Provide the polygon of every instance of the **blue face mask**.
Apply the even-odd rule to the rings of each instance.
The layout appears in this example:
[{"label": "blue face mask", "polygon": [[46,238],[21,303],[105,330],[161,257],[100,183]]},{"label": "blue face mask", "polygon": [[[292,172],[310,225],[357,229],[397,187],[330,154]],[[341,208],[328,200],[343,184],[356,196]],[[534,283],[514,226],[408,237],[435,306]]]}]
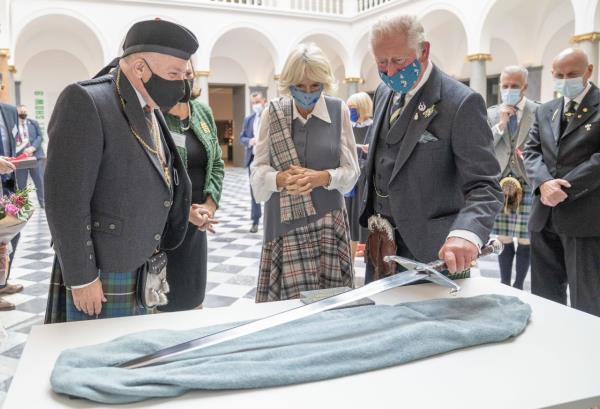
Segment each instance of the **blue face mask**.
[{"label": "blue face mask", "polygon": [[411,63],[391,76],[388,76],[386,73],[379,71],[379,75],[382,81],[390,88],[394,91],[400,93],[406,93],[414,86],[421,72],[421,64],[419,60],[415,58],[412,63]]},{"label": "blue face mask", "polygon": [[583,77],[579,77],[575,78],[559,79],[554,79],[554,90],[559,93],[570,99],[572,99],[576,97],[583,91],[585,87],[583,83]]},{"label": "blue face mask", "polygon": [[294,100],[298,106],[304,109],[312,109],[315,105],[319,99],[323,90],[322,85],[319,90],[315,91],[316,92],[307,93],[301,90],[295,86],[290,86],[289,88],[291,93]]},{"label": "blue face mask", "polygon": [[501,94],[502,102],[506,105],[512,106],[516,106],[521,99],[521,91],[520,89],[516,89],[510,88],[512,89],[505,89],[501,90]]},{"label": "blue face mask", "polygon": [[349,108],[350,114],[350,118],[352,122],[357,122],[359,118],[359,114],[357,109],[355,108]]}]

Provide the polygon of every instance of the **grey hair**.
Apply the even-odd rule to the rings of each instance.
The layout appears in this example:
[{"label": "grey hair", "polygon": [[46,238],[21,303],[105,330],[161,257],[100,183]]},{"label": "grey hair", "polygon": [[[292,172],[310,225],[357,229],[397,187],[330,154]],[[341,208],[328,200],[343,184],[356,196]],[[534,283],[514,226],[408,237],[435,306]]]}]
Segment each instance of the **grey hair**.
[{"label": "grey hair", "polygon": [[517,73],[521,74],[522,77],[525,85],[528,81],[528,71],[525,67],[518,65],[511,65],[506,67],[502,70],[499,80],[500,80],[502,79],[502,75],[507,74],[517,74]]},{"label": "grey hair", "polygon": [[252,92],[250,95],[251,98],[259,97],[263,99],[265,99],[263,92],[259,91],[254,91],[256,92]]},{"label": "grey hair", "polygon": [[396,15],[398,16],[385,17],[377,21],[370,31],[369,40],[372,48],[373,43],[387,37],[393,37],[399,35],[406,35],[409,46],[412,48],[420,55],[422,51],[422,44],[425,40],[425,35],[423,26],[416,16],[412,15]]}]

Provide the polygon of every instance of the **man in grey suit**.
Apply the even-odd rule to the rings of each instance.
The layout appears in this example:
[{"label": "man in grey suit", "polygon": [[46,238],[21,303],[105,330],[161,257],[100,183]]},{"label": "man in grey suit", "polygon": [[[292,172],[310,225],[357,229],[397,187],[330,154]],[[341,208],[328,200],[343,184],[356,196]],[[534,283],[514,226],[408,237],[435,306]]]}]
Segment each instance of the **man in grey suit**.
[{"label": "man in grey suit", "polygon": [[531,238],[532,293],[566,305],[568,284],[571,306],[600,317],[600,90],[589,81],[593,67],[584,51],[576,49],[565,49],[554,59],[552,67],[555,91],[559,92],[562,96],[541,105],[538,109],[525,151],[525,166],[534,194],[529,226]]},{"label": "man in grey suit", "polygon": [[[378,87],[374,99],[374,122],[371,128],[372,140],[366,170],[366,185],[360,220],[363,226],[371,225],[368,250],[367,282],[378,277],[382,258],[385,254],[377,249],[389,248],[389,244],[381,240],[376,244],[372,237],[382,237],[377,228],[385,219],[387,237],[393,236],[396,254],[425,262],[440,258],[446,261],[450,275],[456,277],[469,268],[491,231],[495,217],[501,206],[501,193],[498,181],[500,169],[493,152],[492,135],[486,119],[485,103],[480,95],[442,72],[429,61],[430,42],[425,41],[422,24],[414,16],[398,16],[382,20],[373,27],[371,33],[371,46],[383,84]],[[384,275],[395,272],[395,266],[392,271],[384,269]]]},{"label": "man in grey suit", "polygon": [[158,19],[138,22],[127,33],[123,47],[123,55],[108,74],[68,86],[59,97],[49,125],[48,161],[45,175],[47,216],[57,258],[53,272],[45,322],[56,322],[144,314],[150,312],[139,302],[136,292],[138,278],[136,270],[159,250],[175,249],[185,237],[191,205],[191,185],[184,166],[159,108],[167,110],[184,97],[184,80],[189,59],[199,46],[196,37],[183,26]]},{"label": "man in grey suit", "polygon": [[25,153],[37,159],[36,167],[29,169],[20,169],[16,171],[17,186],[22,190],[26,187],[29,175],[31,177],[35,187],[38,200],[40,207],[44,209],[44,188],[43,181],[45,165],[45,154],[43,146],[43,134],[37,121],[28,117],[27,107],[24,104],[17,107],[19,118],[19,132],[21,136],[26,142],[24,150],[21,152],[17,151],[16,154]]},{"label": "man in grey suit", "polygon": [[[499,81],[502,103],[488,108],[488,121],[493,133],[495,153],[502,170],[501,186],[505,193],[505,200],[503,209],[496,219],[493,232],[504,245],[504,250],[499,256],[501,282],[510,286],[514,259],[516,254],[516,276],[513,287],[522,289],[530,264],[530,245],[527,225],[532,201],[531,189],[528,184],[523,162],[523,152],[536,111],[539,104],[526,98],[525,93],[527,86],[528,70],[521,66],[506,66],[501,73]],[[518,243],[516,251],[514,241],[515,237]]]}]

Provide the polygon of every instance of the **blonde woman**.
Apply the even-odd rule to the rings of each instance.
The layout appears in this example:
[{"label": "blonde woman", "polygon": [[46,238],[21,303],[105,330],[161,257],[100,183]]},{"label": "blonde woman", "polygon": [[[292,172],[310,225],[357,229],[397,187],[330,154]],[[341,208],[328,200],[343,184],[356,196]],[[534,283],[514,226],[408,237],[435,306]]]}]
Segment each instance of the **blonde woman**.
[{"label": "blonde woman", "polygon": [[364,244],[368,236],[368,230],[360,226],[359,221],[361,200],[364,192],[365,182],[363,169],[366,164],[369,144],[367,138],[370,127],[373,122],[372,118],[373,114],[373,104],[369,95],[363,91],[350,96],[346,102],[350,112],[350,118],[352,123],[354,136],[357,147],[358,158],[361,172],[361,176],[358,181],[353,190],[345,195],[346,206],[349,218],[352,253],[353,260],[356,254],[358,243]]},{"label": "blonde woman", "polygon": [[350,246],[348,219],[342,195],[354,187],[360,172],[348,108],[342,100],[327,95],[335,88],[335,81],[330,64],[320,48],[313,44],[300,44],[289,56],[280,75],[279,90],[283,97],[272,101],[261,119],[254,161],[251,168],[251,184],[256,200],[265,202],[264,239],[255,301],[260,302],[298,298],[301,291],[344,286],[353,287],[354,272]]}]

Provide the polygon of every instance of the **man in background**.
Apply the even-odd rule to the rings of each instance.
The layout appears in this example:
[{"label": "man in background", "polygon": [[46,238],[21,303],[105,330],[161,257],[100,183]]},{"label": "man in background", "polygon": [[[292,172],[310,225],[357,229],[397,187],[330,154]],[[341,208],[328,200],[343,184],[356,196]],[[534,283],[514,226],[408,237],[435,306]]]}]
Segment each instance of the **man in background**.
[{"label": "man in background", "polygon": [[[28,179],[30,175],[34,183],[39,204],[41,208],[44,208],[44,186],[43,182],[45,162],[46,157],[43,147],[43,135],[37,121],[28,117],[27,107],[24,105],[19,105],[17,108],[19,120],[19,134],[23,141],[25,146],[23,152],[30,156],[34,156],[37,160],[36,167],[28,169],[20,169],[16,171],[16,178],[18,189],[25,189]],[[21,152],[17,151],[16,153],[18,156]]]},{"label": "man in background", "polygon": [[[252,113],[245,118],[241,134],[240,135],[240,143],[245,146],[244,166],[247,167],[250,173],[250,167],[254,159],[254,146],[256,145],[257,141],[259,125],[261,115],[266,105],[266,100],[264,96],[261,92],[253,92],[251,95]],[[251,233],[256,233],[258,230],[259,222],[262,215],[261,204],[256,202],[251,188],[250,186],[251,200],[251,214],[252,226],[250,230]]]}]

